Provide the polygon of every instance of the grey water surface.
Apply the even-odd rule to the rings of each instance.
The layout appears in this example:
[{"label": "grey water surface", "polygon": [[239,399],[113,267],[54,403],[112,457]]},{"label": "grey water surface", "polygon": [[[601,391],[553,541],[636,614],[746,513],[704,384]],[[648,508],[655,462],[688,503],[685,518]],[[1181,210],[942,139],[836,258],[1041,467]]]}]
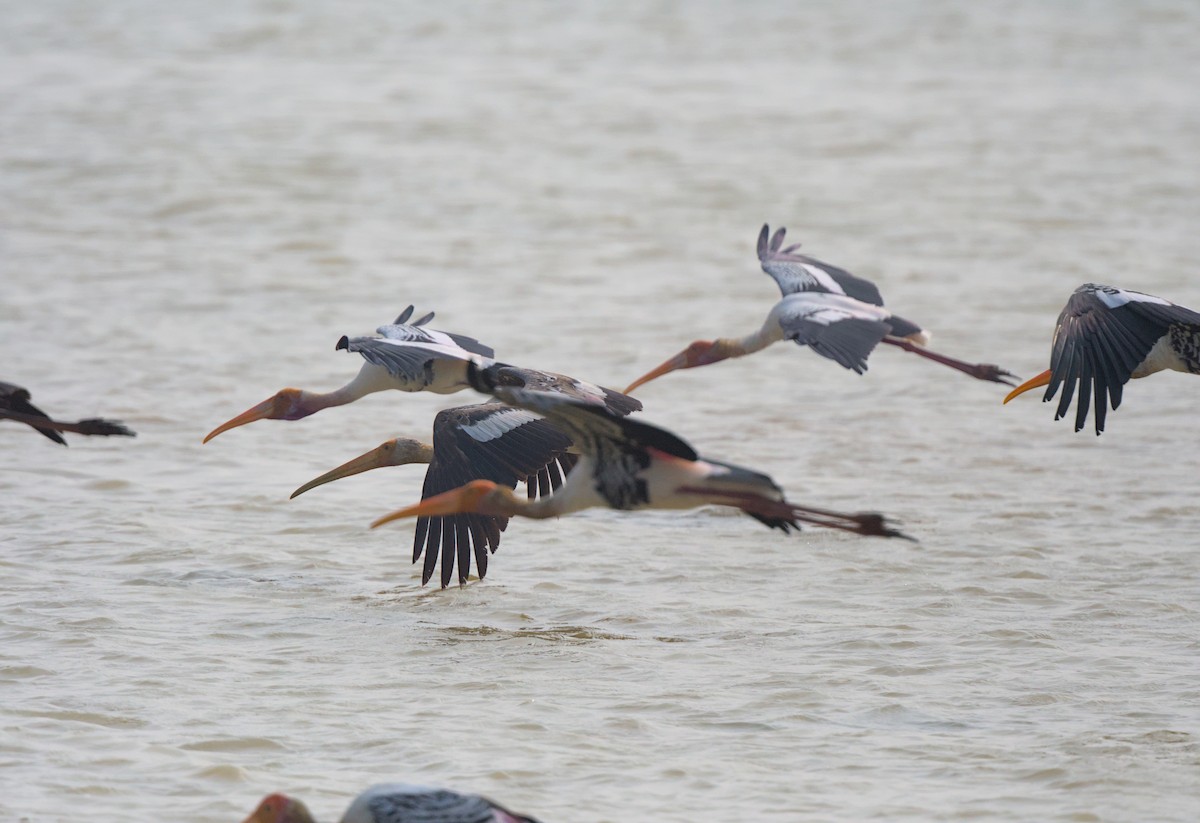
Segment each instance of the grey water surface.
[{"label": "grey water surface", "polygon": [[477,336],[506,360],[622,387],[695,339],[752,332],[778,296],[753,254],[761,223],[785,226],[806,251],[877,282],[893,310],[930,328],[935,349],[1030,377],[1046,367],[1054,319],[1071,291],[1087,280],[1122,285],[1199,307],[1200,6],[1190,2],[529,2],[1,2],[0,15],[0,378],[30,387],[39,406],[59,417],[113,416],[138,430],[136,440],[72,437],[66,450],[14,423],[0,426],[0,820],[240,821],[269,790],[293,792],[329,821],[367,784],[396,779],[479,791],[550,821],[1193,821],[1200,806],[1200,513],[1196,417],[1200,381],[1170,373],[1132,384],[1101,438],[1059,420],[1034,392],[1002,407],[1005,391],[885,346],[861,377],[791,345],[661,379],[639,391],[646,413],[713,456],[768,471],[798,503],[888,513],[921,542],[883,541],[815,530],[787,537],[722,509],[628,515],[599,510],[549,522],[512,522],[484,581],[445,590],[420,586],[409,523],[369,530],[372,519],[420,497],[421,467],[373,472],[287,499],[299,484],[394,435],[428,437],[434,411],[477,397],[379,395],[296,422],[259,422],[200,445],[206,431],[287,385],[328,391],[351,379],[359,358],[333,349],[340,335],[369,333],[409,304],[438,313],[434,326]]}]

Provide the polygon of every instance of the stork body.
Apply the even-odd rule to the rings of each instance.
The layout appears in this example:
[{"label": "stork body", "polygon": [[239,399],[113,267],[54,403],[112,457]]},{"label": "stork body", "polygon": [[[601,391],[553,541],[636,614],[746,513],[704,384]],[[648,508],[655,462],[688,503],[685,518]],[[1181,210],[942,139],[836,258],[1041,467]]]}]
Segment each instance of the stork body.
[{"label": "stork body", "polygon": [[1008,384],[1011,374],[991,364],[971,364],[926,349],[931,335],[919,325],[885,309],[878,289],[873,283],[837,267],[795,252],[798,244],[782,248],[786,230],[781,228],[771,237],[765,224],[758,239],[758,254],[763,270],[775,280],[781,291],[781,300],[772,308],[760,330],[745,337],[695,341],[690,346],[634,382],[625,390],[627,394],[637,387],[671,371],[711,364],[728,358],[746,356],[781,340],[790,340],[861,374],[867,370],[867,358],[879,343],[893,345],[983,380]]},{"label": "stork body", "polygon": [[[559,487],[578,459],[570,437],[554,424],[531,411],[496,402],[443,409],[434,419],[432,445],[408,438],[395,438],[303,485],[292,494],[292,498],[325,483],[380,467],[413,463],[429,463],[422,491],[425,500],[481,478],[511,489],[523,481],[530,499],[547,496]],[[413,545],[413,563],[425,555],[422,584],[431,579],[440,557],[442,587],[449,585],[457,561],[459,584],[466,583],[473,554],[480,579],[487,574],[489,552],[495,552],[509,517],[467,513],[456,515],[422,517],[418,520]],[[586,403],[599,405],[616,415],[626,415],[641,408],[640,401],[599,386],[558,374],[497,364],[490,370],[499,384],[559,394]]]},{"label": "stork body", "polygon": [[101,418],[91,418],[74,422],[56,421],[30,402],[31,394],[27,389],[7,382],[0,382],[0,419],[7,419],[26,424],[54,442],[66,446],[66,440],[62,437],[61,431],[93,436],[137,436],[134,432],[118,421],[113,421]]},{"label": "stork body", "polygon": [[1034,388],[1048,386],[1042,401],[1051,401],[1061,387],[1063,391],[1056,410],[1055,421],[1067,415],[1072,400],[1078,395],[1074,431],[1083,429],[1094,400],[1094,425],[1097,436],[1103,432],[1109,407],[1116,411],[1122,400],[1124,383],[1168,369],[1200,375],[1200,313],[1155,296],[1121,288],[1090,283],[1082,285],[1072,295],[1057,319],[1052,345],[1050,368],[1013,390],[1004,402]]},{"label": "stork body", "polygon": [[[519,815],[480,795],[459,793],[451,790],[399,783],[373,785],[356,797],[342,816],[340,823],[537,823],[535,818]],[[253,813],[243,823],[315,823],[313,816],[302,802],[282,794],[272,794],[262,800]]]},{"label": "stork body", "polygon": [[498,385],[492,370],[470,368],[473,385],[507,403],[545,416],[570,436],[583,455],[561,488],[553,495],[532,501],[519,499],[509,489],[481,479],[376,520],[374,527],[402,517],[472,511],[487,514],[545,519],[597,506],[629,511],[647,508],[684,509],[710,504],[736,507],[771,528],[787,532],[803,523],[841,529],[865,535],[904,537],[888,525],[883,517],[875,513],[849,514],[795,505],[786,501],[779,487],[768,475],[715,460],[700,458],[692,447],[670,432],[636,420],[615,416],[602,407],[552,393]]},{"label": "stork body", "polygon": [[493,350],[471,337],[424,328],[433,317],[432,312],[411,323],[407,322],[414,309],[410,306],[391,324],[379,327],[377,337],[342,337],[334,348],[360,354],[366,361],[355,378],[341,388],[328,392],[316,392],[293,388],[286,388],[215,429],[204,438],[205,442],[230,429],[262,419],[298,420],[326,408],[348,404],[376,392],[391,390],[410,392],[426,391],[441,394],[453,393],[467,388],[466,367],[468,362],[492,363]]}]

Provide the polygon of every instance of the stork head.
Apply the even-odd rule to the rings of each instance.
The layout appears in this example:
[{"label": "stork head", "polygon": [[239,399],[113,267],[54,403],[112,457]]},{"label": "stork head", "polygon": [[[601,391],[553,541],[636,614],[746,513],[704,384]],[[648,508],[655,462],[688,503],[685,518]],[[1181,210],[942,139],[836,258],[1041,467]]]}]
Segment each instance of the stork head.
[{"label": "stork head", "polygon": [[1016,397],[1030,390],[1049,384],[1051,377],[1051,371],[1047,370],[1023,383],[1011,391],[1005,398],[1003,402],[1005,404]]},{"label": "stork head", "polygon": [[388,514],[374,521],[370,527],[375,528],[392,521],[408,517],[448,515],[474,513],[498,516],[508,516],[513,513],[515,497],[510,489],[488,480],[478,479],[456,489],[424,499],[418,504]]},{"label": "stork head", "polygon": [[290,497],[294,498],[305,492],[323,484],[374,469],[390,466],[405,465],[411,463],[431,463],[433,451],[431,446],[411,438],[394,438],[308,482],[294,491]]},{"label": "stork head", "polygon": [[726,359],[732,354],[725,341],[719,339],[715,341],[699,340],[695,341],[682,351],[630,384],[622,393],[629,394],[638,387],[672,371],[706,365]]},{"label": "stork head", "polygon": [[309,400],[310,394],[298,388],[284,388],[271,397],[217,427],[204,438],[205,443],[223,432],[258,420],[267,419],[298,420],[319,410]]},{"label": "stork head", "polygon": [[304,804],[281,793],[277,793],[268,796],[263,799],[253,813],[247,817],[243,823],[314,823],[314,819]]}]

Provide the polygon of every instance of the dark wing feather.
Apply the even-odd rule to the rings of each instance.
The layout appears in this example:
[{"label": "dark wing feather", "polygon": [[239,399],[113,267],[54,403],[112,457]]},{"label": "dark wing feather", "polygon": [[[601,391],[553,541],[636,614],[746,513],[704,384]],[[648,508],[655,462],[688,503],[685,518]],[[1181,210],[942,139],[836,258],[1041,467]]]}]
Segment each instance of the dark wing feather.
[{"label": "dark wing feather", "polygon": [[389,342],[389,338],[362,337],[351,338],[343,337],[337,345],[337,349],[357,353],[369,362],[385,369],[394,377],[409,382],[422,382],[427,380],[427,365],[438,359],[438,355],[420,347],[401,343]]},{"label": "dark wing feather", "polygon": [[491,823],[495,820],[492,803],[477,795],[466,795],[443,789],[396,791],[371,798],[368,805],[373,819],[379,823]]},{"label": "dark wing feather", "polygon": [[[6,410],[14,413],[46,420],[50,420],[50,416],[29,402],[30,394],[27,389],[8,383],[0,382],[0,410]],[[66,441],[59,432],[49,428],[38,427],[35,423],[29,422],[28,424],[49,439],[59,444],[66,446]]]},{"label": "dark wing feather", "polygon": [[568,435],[582,453],[592,458],[592,482],[597,492],[615,509],[631,509],[648,501],[648,489],[639,472],[651,464],[651,449],[686,460],[697,460],[697,454],[689,444],[670,432],[640,421],[615,415],[603,405],[576,399],[557,393],[510,387],[497,387],[494,394],[500,399],[513,405],[545,415]]},{"label": "dark wing feather", "polygon": [[494,358],[494,349],[469,336],[438,330],[428,330],[421,327],[432,318],[434,314],[430,313],[412,323],[397,323],[379,327],[376,332],[384,338],[400,342],[433,343],[445,343],[436,339],[435,334],[445,335],[462,348],[470,352],[489,358]]},{"label": "dark wing feather", "polygon": [[[434,456],[427,470],[422,491],[423,499],[457,488],[473,480],[484,479],[512,488],[524,479],[536,485],[538,475],[547,465],[563,458],[571,444],[570,438],[548,420],[525,414],[500,402],[445,409],[435,417],[433,444]],[[426,552],[424,583],[429,580],[437,554],[442,556],[442,586],[449,585],[456,557],[460,583],[465,583],[470,571],[470,555],[475,554],[478,576],[486,576],[486,554],[498,548],[500,532],[506,528],[508,518],[471,514],[419,518],[414,539],[414,562]]]},{"label": "dark wing feather", "polygon": [[814,315],[803,316],[793,315],[781,319],[781,324],[787,338],[802,346],[807,346],[817,353],[861,374],[868,370],[867,359],[880,340],[891,332],[891,326],[885,321],[851,317],[845,317],[830,321]]},{"label": "dark wing feather", "polygon": [[458,345],[462,348],[468,351],[490,359],[495,357],[494,349],[484,344],[480,343],[477,339],[455,333],[447,332],[442,331]]},{"label": "dark wing feather", "polygon": [[546,416],[568,435],[584,454],[595,454],[597,441],[606,440],[652,448],[688,460],[697,460],[697,453],[687,442],[667,431],[646,423],[617,415],[607,410],[605,406],[576,399],[560,393],[509,387],[497,387],[494,393],[497,398],[509,404]]},{"label": "dark wing feather", "polygon": [[604,387],[564,375],[540,370],[523,368],[501,363],[488,367],[486,379],[490,385],[520,388],[535,391],[557,393],[579,401],[603,405],[610,412],[623,416],[642,409],[642,403],[638,399]]},{"label": "dark wing feather", "polygon": [[782,244],[787,229],[780,228],[768,244],[769,227],[765,224],[760,232],[757,249],[762,269],[777,282],[783,296],[804,291],[814,291],[840,293],[869,304],[883,306],[883,300],[878,288],[870,281],[854,275],[843,269],[794,251],[799,244],[783,249]]},{"label": "dark wing feather", "polygon": [[1108,408],[1117,409],[1123,396],[1123,387],[1160,338],[1166,334],[1174,322],[1200,322],[1200,314],[1172,304],[1134,299],[1112,308],[1099,295],[1102,291],[1118,296],[1122,290],[1087,283],[1072,295],[1058,318],[1050,362],[1051,377],[1043,400],[1053,400],[1060,387],[1064,390],[1057,407],[1055,419],[1065,417],[1078,390],[1075,431],[1082,430],[1094,400],[1096,434],[1103,433]]}]

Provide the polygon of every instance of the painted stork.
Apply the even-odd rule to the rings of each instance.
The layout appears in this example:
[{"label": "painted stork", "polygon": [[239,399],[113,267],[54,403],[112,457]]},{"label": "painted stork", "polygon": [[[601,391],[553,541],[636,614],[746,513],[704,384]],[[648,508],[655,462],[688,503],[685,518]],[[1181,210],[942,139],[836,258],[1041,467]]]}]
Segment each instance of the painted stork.
[{"label": "painted stork", "polygon": [[[410,438],[395,438],[299,487],[292,498],[325,483],[381,467],[414,463],[429,463],[422,491],[423,499],[436,496],[480,478],[511,489],[520,481],[526,482],[528,497],[548,496],[562,485],[563,479],[578,460],[570,437],[552,422],[532,412],[497,402],[443,409],[434,419],[432,445]],[[413,545],[413,563],[425,553],[422,586],[432,577],[440,553],[442,587],[449,585],[457,558],[459,584],[466,584],[473,553],[479,578],[486,576],[489,552],[495,552],[509,519],[504,515],[464,514],[423,516],[418,520]],[[500,384],[559,394],[606,409],[620,417],[642,408],[638,400],[598,386],[561,375],[498,364],[491,370]]]},{"label": "painted stork", "polygon": [[342,337],[334,348],[360,354],[366,361],[356,377],[343,387],[326,393],[286,388],[211,431],[204,439],[205,443],[223,432],[262,419],[298,420],[328,407],[348,404],[372,393],[388,390],[415,392],[451,393],[467,388],[465,372],[467,362],[490,363],[494,353],[492,349],[467,336],[423,328],[435,316],[432,312],[409,324],[414,307],[410,305],[390,324],[377,328],[378,337]]},{"label": "painted stork", "polygon": [[373,528],[403,517],[467,512],[544,519],[594,507],[634,510],[650,508],[687,509],[707,504],[735,507],[769,527],[788,532],[804,523],[882,537],[908,537],[890,527],[883,516],[875,513],[847,514],[788,503],[776,483],[765,474],[716,460],[701,458],[690,445],[668,431],[635,420],[616,416],[600,405],[584,403],[560,394],[499,385],[494,369],[480,369],[472,365],[467,371],[473,386],[508,404],[544,415],[570,436],[583,455],[563,486],[553,495],[532,500],[518,498],[508,487],[481,479],[375,520]]},{"label": "painted stork", "polygon": [[[374,785],[356,797],[341,818],[341,823],[539,823],[535,818],[517,814],[480,795],[463,794],[450,790],[396,783]],[[316,823],[314,818],[303,802],[279,793],[266,796],[243,823]]]},{"label": "painted stork", "polygon": [[1089,407],[1094,399],[1094,425],[1097,436],[1103,432],[1109,403],[1114,411],[1120,406],[1125,382],[1167,369],[1200,375],[1200,314],[1161,298],[1135,291],[1091,283],[1082,285],[1072,294],[1057,320],[1052,343],[1050,368],[1011,391],[1004,403],[1031,389],[1048,386],[1042,401],[1052,401],[1060,386],[1064,389],[1055,414],[1055,421],[1066,416],[1078,386],[1075,432],[1085,428]]},{"label": "painted stork", "polygon": [[877,286],[840,268],[796,252],[799,243],[783,248],[786,229],[781,228],[771,237],[765,224],[759,235],[757,249],[761,266],[778,284],[783,298],[773,307],[762,327],[752,334],[736,339],[699,340],[627,386],[625,393],[674,370],[697,367],[754,353],[782,340],[790,340],[861,374],[867,370],[867,357],[880,342],[892,345],[955,369],[982,380],[1013,385],[1010,373],[992,364],[970,364],[926,349],[931,335],[916,324],[885,309]]},{"label": "painted stork", "polygon": [[30,402],[30,393],[26,388],[0,381],[0,419],[7,419],[27,424],[51,440],[64,446],[68,444],[59,432],[68,432],[96,436],[137,436],[134,432],[120,422],[99,418],[91,418],[73,422],[56,421]]}]

